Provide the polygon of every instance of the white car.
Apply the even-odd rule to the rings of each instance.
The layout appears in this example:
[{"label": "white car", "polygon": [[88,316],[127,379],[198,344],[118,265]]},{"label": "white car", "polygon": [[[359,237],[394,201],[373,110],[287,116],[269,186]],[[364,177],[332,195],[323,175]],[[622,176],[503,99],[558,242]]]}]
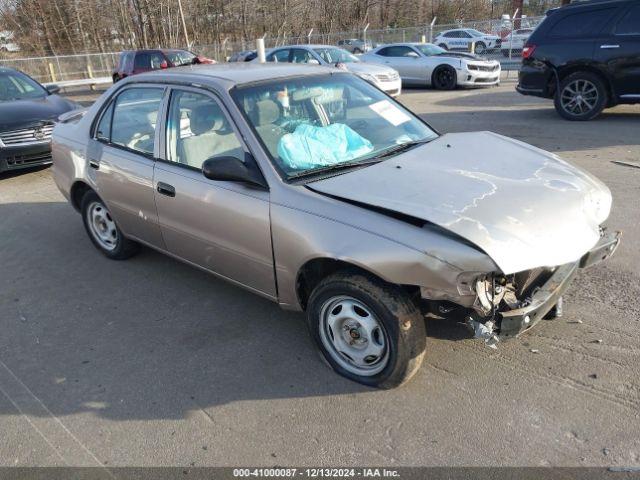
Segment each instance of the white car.
[{"label": "white car", "polygon": [[442,48],[448,50],[462,50],[469,51],[473,42],[475,42],[475,53],[482,54],[488,51],[497,49],[501,47],[501,39],[496,35],[487,34],[474,29],[453,29],[439,33],[436,37],[433,42]]},{"label": "white car", "polygon": [[[377,87],[392,97],[400,95],[402,83],[399,73],[393,67],[367,63],[345,50],[331,45],[294,45],[270,49],[266,54],[266,62],[308,63],[308,64],[336,66],[355,74]],[[252,61],[260,61],[256,59]]]},{"label": "white car", "polygon": [[517,54],[521,52],[527,40],[531,34],[535,30],[532,28],[525,28],[521,29],[518,29],[508,34],[503,40],[501,46],[501,50],[504,56],[508,57],[511,50],[512,55],[514,52]]},{"label": "white car", "polygon": [[380,46],[360,57],[362,61],[389,66],[398,71],[404,83],[427,86],[442,90],[452,90],[459,86],[486,86],[499,84],[501,71],[500,63],[494,60],[486,60],[470,53],[454,52],[447,51],[435,45],[426,43],[398,43]]}]

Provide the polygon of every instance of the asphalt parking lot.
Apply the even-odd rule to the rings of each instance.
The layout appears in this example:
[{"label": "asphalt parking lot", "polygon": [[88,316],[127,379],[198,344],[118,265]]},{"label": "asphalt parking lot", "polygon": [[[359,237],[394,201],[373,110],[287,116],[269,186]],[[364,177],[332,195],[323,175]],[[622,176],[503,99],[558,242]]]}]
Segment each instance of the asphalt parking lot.
[{"label": "asphalt parking lot", "polygon": [[429,335],[425,365],[410,384],[393,391],[375,391],[352,383],[329,371],[314,350],[301,315],[281,311],[276,305],[149,249],[127,262],[108,261],[90,244],[78,215],[55,188],[48,168],[0,177],[0,465],[319,465],[326,466],[399,465],[640,466],[640,216],[640,168],[617,165],[612,160],[640,162],[640,107],[622,106],[606,111],[599,119],[584,124],[559,119],[550,102],[518,95],[509,80],[495,89],[450,92],[409,89],[399,99],[442,132],[491,130],[551,151],[599,176],[612,190],[615,204],[608,225],[624,231],[623,244],[610,262],[581,273],[565,297],[565,316],[541,323],[522,337],[491,350],[468,338],[464,327],[430,319],[427,324]]}]

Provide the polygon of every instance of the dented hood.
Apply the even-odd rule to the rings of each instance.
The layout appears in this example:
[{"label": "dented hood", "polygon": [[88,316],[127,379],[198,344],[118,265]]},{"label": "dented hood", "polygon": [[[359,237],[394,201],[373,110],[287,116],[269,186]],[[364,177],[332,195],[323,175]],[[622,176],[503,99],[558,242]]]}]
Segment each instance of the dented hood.
[{"label": "dented hood", "polygon": [[[607,187],[593,176],[563,161],[553,154],[512,139],[488,132],[445,134],[431,142],[374,165],[308,184],[308,188],[332,196],[405,214],[440,226],[468,240],[487,253],[505,274],[513,273],[537,267],[559,265],[575,261],[596,244],[600,236],[599,225],[608,217],[611,206],[611,195]],[[446,259],[456,265],[456,258]]]}]

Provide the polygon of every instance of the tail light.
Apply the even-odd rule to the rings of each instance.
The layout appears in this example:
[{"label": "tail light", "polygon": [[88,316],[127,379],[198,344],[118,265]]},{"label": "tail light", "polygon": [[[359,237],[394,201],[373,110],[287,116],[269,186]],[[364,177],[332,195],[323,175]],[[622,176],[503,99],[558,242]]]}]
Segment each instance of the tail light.
[{"label": "tail light", "polygon": [[526,59],[530,58],[533,54],[537,46],[529,44],[527,44],[523,47],[522,54],[522,59]]}]

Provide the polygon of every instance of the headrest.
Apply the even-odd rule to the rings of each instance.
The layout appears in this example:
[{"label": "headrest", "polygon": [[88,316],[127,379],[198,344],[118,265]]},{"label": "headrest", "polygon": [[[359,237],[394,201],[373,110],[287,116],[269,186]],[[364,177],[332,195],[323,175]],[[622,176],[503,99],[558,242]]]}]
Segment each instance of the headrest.
[{"label": "headrest", "polygon": [[194,135],[201,135],[201,134],[220,129],[223,125],[223,114],[218,106],[210,104],[206,105],[199,105],[192,110],[190,118],[190,129]]},{"label": "headrest", "polygon": [[271,124],[275,122],[280,116],[280,109],[277,103],[270,99],[264,99],[256,102],[255,111],[255,117],[256,125],[259,126]]}]

